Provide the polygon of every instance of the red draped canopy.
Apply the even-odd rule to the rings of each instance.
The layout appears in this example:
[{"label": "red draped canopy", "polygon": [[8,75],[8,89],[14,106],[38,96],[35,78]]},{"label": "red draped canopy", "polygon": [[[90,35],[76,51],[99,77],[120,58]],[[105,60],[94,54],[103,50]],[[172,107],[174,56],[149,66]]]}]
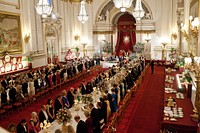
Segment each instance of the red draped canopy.
[{"label": "red draped canopy", "polygon": [[133,44],[134,46],[136,42],[136,38],[135,29],[136,29],[135,22],[136,22],[133,16],[127,13],[125,13],[125,14],[121,16],[118,20],[118,24],[117,26],[118,32],[116,48],[115,49],[116,55],[122,55],[123,51],[125,52],[129,52],[129,51],[133,52]]}]

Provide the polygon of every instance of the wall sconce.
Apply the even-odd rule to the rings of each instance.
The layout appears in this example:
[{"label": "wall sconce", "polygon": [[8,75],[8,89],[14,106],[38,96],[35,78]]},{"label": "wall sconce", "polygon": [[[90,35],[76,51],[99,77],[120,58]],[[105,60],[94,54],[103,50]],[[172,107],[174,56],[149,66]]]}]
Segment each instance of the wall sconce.
[{"label": "wall sconce", "polygon": [[150,37],[148,32],[147,35],[145,39],[145,40],[148,44],[151,39],[151,35]]},{"label": "wall sconce", "polygon": [[172,33],[172,35],[171,35],[174,40],[178,39],[177,38],[177,34],[176,33]]},{"label": "wall sconce", "polygon": [[80,37],[78,36],[80,35],[75,35],[74,37],[75,41],[78,41]]},{"label": "wall sconce", "polygon": [[194,20],[192,16],[189,17],[190,22],[190,26],[189,27],[192,33],[193,36],[194,34],[194,37],[198,37],[198,30],[199,22],[199,18],[197,17],[194,18]]},{"label": "wall sconce", "polygon": [[30,39],[30,34],[28,35],[26,34],[24,38],[25,43],[28,43]]}]

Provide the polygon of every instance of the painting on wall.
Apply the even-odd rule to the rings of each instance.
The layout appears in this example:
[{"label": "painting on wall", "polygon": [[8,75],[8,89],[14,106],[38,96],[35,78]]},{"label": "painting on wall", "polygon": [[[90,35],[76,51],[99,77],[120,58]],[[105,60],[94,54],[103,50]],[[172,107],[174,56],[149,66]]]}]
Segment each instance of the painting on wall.
[{"label": "painting on wall", "polygon": [[15,6],[17,10],[18,9],[20,8],[20,0],[0,0],[0,3],[3,4],[11,6]]},{"label": "painting on wall", "polygon": [[13,14],[1,13],[0,11],[0,54],[6,53],[13,54],[18,53],[22,53],[22,41],[21,30],[20,19],[20,15]]}]

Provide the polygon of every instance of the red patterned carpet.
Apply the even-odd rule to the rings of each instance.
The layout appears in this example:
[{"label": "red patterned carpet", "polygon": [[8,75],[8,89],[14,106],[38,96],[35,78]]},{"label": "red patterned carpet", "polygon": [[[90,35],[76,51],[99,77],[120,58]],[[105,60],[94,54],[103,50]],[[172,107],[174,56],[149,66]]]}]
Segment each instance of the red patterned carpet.
[{"label": "red patterned carpet", "polygon": [[162,117],[164,89],[163,90],[164,80],[164,67],[156,67],[155,70],[154,74],[151,74],[150,68],[142,83],[134,98],[131,100],[129,106],[128,106],[123,118],[122,118],[117,126],[117,133],[159,133],[161,125]]},{"label": "red patterned carpet", "polygon": [[[28,122],[31,116],[31,112],[36,111],[38,114],[41,109],[42,105],[47,104],[47,99],[52,98],[54,100],[61,91],[65,89],[67,90],[71,87],[78,88],[78,87],[83,80],[87,82],[88,81],[89,81],[98,74],[99,71],[93,71],[91,74],[86,77],[83,77],[70,84],[65,87],[63,87],[59,90],[56,90],[52,95],[45,97],[45,99],[38,101],[26,107],[21,111],[20,112],[16,111],[12,112],[9,116],[0,120],[0,126],[6,128],[10,124],[8,123],[13,123],[18,124],[19,122],[22,118],[26,118],[26,119]],[[102,70],[104,70],[103,68]]]}]

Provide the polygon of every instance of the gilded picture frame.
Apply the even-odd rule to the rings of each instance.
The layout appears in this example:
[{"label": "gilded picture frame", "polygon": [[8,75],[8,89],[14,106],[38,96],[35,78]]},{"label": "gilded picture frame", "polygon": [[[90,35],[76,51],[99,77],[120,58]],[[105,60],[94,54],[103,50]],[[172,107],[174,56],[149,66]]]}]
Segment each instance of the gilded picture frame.
[{"label": "gilded picture frame", "polygon": [[0,4],[5,4],[6,5],[13,6],[17,9],[20,9],[20,0],[0,0]]},{"label": "gilded picture frame", "polygon": [[1,55],[5,53],[13,54],[17,54],[22,53],[22,38],[21,27],[20,14],[13,14],[5,12],[1,12],[0,10],[0,55]]}]

